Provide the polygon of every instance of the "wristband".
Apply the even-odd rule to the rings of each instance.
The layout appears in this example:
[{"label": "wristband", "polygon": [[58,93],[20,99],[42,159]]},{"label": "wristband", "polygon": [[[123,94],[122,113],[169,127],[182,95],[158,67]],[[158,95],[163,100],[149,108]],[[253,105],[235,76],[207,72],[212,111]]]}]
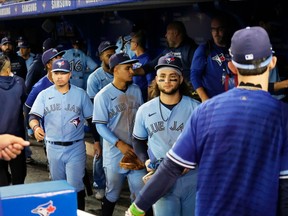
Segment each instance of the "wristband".
[{"label": "wristband", "polygon": [[135,203],[132,203],[129,208],[129,209],[131,212],[133,216],[144,216],[145,214],[145,212],[138,208]]}]

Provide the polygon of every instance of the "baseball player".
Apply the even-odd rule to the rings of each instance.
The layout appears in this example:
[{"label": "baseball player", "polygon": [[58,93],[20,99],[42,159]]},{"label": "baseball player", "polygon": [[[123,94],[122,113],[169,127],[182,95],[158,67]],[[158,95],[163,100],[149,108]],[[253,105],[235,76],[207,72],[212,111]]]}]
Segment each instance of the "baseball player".
[{"label": "baseball player", "polygon": [[[67,60],[59,59],[54,61],[52,67],[52,79],[55,84],[40,92],[35,101],[30,111],[29,124],[34,131],[34,135],[37,140],[41,140],[45,139],[47,151],[47,156],[52,180],[65,180],[77,190],[78,209],[85,210],[85,193],[83,179],[85,173],[86,157],[86,149],[84,141],[84,124],[85,118],[91,125],[91,121],[93,110],[93,105],[87,94],[84,90],[69,83],[71,75],[69,63]],[[40,121],[43,117],[44,122],[45,132],[40,125]],[[95,135],[95,127],[91,127],[92,134]]]},{"label": "baseball player", "polygon": [[260,216],[266,216],[287,215],[288,193],[288,147],[287,143],[288,123],[288,108],[286,104],[273,98],[268,92],[268,83],[269,71],[276,66],[276,58],[272,53],[272,47],[267,33],[263,28],[255,26],[236,31],[232,37],[230,50],[232,58],[232,62],[237,69],[239,81],[238,87],[216,96],[199,105],[189,119],[183,131],[160,165],[155,175],[150,179],[136,199],[135,203],[131,205],[127,213],[129,215],[144,215],[144,211],[168,190],[180,176],[185,167],[191,169],[198,165],[198,174],[196,208],[195,214],[200,216],[207,215]]},{"label": "baseball player", "polygon": [[[101,62],[102,62],[101,67],[97,68],[94,72],[89,75],[87,82],[87,93],[94,103],[94,98],[97,93],[105,86],[113,81],[113,73],[109,69],[109,58],[115,53],[115,49],[117,49],[117,46],[113,44],[109,41],[104,41],[99,44],[98,49],[99,54]],[[101,150],[95,150],[95,153],[93,161],[93,186],[95,189],[95,198],[99,200],[103,199],[105,192],[106,183],[104,170],[103,169],[103,159]],[[102,146],[102,140],[101,143]]]},{"label": "baseball player", "polygon": [[109,66],[114,75],[113,82],[107,85],[95,96],[94,100],[93,121],[96,125],[97,130],[103,139],[103,163],[106,179],[106,191],[105,196],[102,201],[102,216],[112,216],[116,202],[119,198],[122,187],[127,177],[131,195],[130,197],[132,202],[133,201],[144,184],[142,178],[146,173],[146,169],[138,170],[126,170],[120,168],[119,163],[123,155],[136,156],[132,147],[132,134],[134,119],[137,110],[143,102],[140,88],[132,82],[133,75],[132,64],[138,62],[138,60],[131,60],[127,54],[123,53],[118,53],[111,56],[109,62]]},{"label": "baseball player", "polygon": [[[181,59],[170,54],[167,54],[159,59],[158,64],[154,69],[157,70],[156,83],[152,86],[160,95],[144,104],[137,110],[133,133],[134,139],[133,146],[138,157],[143,160],[142,155],[145,155],[142,149],[148,144],[150,160],[148,167],[153,168],[158,166],[174,143],[179,135],[183,130],[189,117],[193,111],[200,103],[192,98],[192,89],[189,90],[188,84],[184,80],[182,73],[182,66]],[[182,175],[177,181],[172,189],[158,201],[153,205],[153,211],[155,216],[165,215],[166,216],[181,216],[193,215],[195,204],[196,180],[196,170],[192,170],[187,173]]]},{"label": "baseball player", "polygon": [[70,65],[70,69],[72,72],[70,83],[79,87],[86,89],[86,83],[85,79],[87,78],[85,74],[89,74],[97,68],[97,63],[90,57],[85,54],[80,48],[81,43],[80,39],[74,39],[73,41],[72,39],[72,44],[73,48],[66,50],[65,54],[63,56],[64,59],[68,60]]}]

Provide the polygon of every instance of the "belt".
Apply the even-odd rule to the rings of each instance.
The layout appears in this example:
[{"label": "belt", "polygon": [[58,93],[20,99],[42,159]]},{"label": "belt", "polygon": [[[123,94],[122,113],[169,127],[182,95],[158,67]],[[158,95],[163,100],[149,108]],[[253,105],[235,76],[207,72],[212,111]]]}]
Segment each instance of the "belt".
[{"label": "belt", "polygon": [[82,140],[83,139],[81,139],[77,140],[68,142],[52,141],[47,141],[48,143],[56,145],[65,146],[69,146],[73,144]]}]

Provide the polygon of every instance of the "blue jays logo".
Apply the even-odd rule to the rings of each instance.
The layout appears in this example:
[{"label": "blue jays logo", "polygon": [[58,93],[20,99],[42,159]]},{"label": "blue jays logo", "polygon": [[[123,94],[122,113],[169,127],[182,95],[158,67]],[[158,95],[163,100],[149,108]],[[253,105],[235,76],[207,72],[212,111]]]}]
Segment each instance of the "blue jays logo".
[{"label": "blue jays logo", "polygon": [[58,68],[62,68],[60,67],[64,66],[65,62],[63,61],[59,61],[55,63],[58,65]]},{"label": "blue jays logo", "polygon": [[80,123],[80,118],[78,117],[75,119],[70,120],[70,124],[71,123],[77,128]]},{"label": "blue jays logo", "polygon": [[175,61],[175,57],[174,56],[170,56],[166,58],[165,59],[165,60],[169,65],[170,63]]},{"label": "blue jays logo", "polygon": [[56,211],[56,206],[53,206],[53,202],[51,199],[49,202],[42,204],[36,207],[35,209],[31,210],[31,213],[36,214],[38,214],[40,216],[48,216],[52,214]]}]

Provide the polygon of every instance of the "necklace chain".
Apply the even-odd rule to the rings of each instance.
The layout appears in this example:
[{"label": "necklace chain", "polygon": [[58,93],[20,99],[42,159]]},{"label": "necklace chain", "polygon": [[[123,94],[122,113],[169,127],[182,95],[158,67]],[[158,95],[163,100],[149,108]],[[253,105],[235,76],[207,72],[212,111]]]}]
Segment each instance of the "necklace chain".
[{"label": "necklace chain", "polygon": [[169,118],[168,116],[166,120],[165,120],[163,116],[161,105],[161,102],[159,98],[159,108],[161,117],[164,122],[167,122]]}]

